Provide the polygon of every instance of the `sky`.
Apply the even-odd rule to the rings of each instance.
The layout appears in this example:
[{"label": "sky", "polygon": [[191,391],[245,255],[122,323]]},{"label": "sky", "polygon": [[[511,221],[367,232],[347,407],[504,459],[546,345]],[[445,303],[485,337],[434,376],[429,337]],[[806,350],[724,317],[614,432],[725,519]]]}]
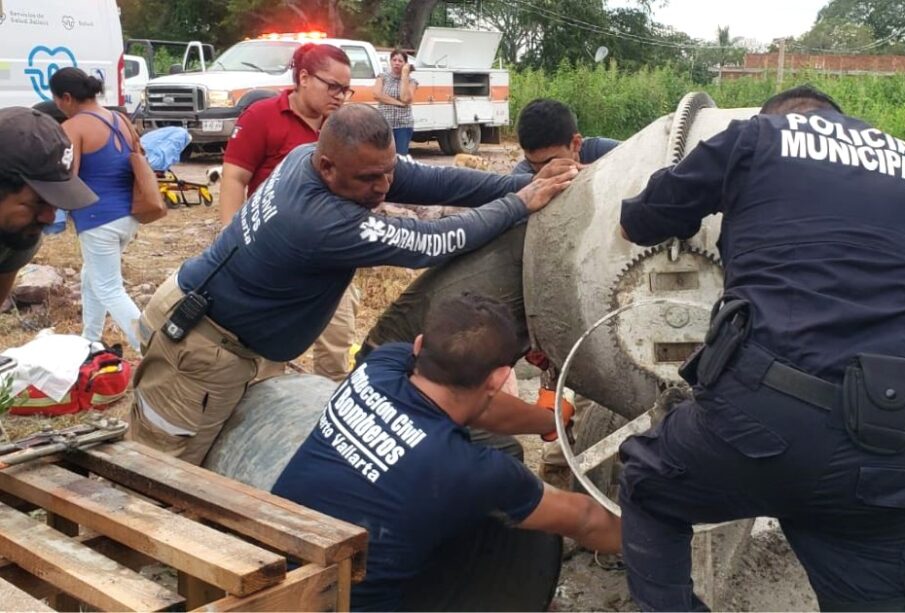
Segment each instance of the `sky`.
[{"label": "sky", "polygon": [[[756,40],[762,43],[769,43],[775,38],[786,36],[797,36],[809,30],[816,18],[818,12],[829,0],[670,0],[664,7],[661,2],[656,2],[653,13],[655,21],[671,26],[696,38],[707,40],[715,39],[717,26],[730,26],[730,36]],[[610,8],[638,5],[628,0],[610,0],[607,4]]]}]

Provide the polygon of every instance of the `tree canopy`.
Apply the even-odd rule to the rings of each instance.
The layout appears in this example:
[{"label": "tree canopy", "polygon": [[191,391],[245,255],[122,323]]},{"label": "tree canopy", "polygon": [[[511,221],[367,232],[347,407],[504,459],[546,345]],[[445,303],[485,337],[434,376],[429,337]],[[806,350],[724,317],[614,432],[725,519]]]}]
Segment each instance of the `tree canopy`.
[{"label": "tree canopy", "polygon": [[905,2],[901,0],[830,0],[819,12],[813,27],[796,41],[803,50],[817,52],[827,51],[882,54],[897,53],[905,53]]}]

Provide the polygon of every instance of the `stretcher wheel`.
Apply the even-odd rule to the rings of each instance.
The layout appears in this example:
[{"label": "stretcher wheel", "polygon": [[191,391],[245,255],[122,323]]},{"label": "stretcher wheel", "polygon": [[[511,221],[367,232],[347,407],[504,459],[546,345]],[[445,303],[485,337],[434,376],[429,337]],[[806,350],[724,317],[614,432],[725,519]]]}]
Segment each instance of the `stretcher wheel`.
[{"label": "stretcher wheel", "polygon": [[207,187],[200,187],[198,191],[200,201],[206,206],[211,206],[213,202],[213,197],[210,191]]},{"label": "stretcher wheel", "polygon": [[168,205],[172,207],[178,206],[179,202],[179,195],[176,193],[168,190],[164,192],[166,197]]}]

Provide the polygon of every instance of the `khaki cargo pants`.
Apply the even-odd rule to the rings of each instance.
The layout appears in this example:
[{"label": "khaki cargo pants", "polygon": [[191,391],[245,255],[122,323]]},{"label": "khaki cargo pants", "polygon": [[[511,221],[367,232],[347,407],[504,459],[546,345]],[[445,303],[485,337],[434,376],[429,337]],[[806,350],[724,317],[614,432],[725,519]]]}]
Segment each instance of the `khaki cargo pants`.
[{"label": "khaki cargo pants", "polygon": [[243,397],[250,382],[255,379],[262,358],[239,343],[234,335],[205,317],[180,343],[174,343],[160,331],[176,304],[183,296],[173,275],[161,285],[142,314],[139,321],[143,358],[134,375],[134,396],[127,438],[155,448],[194,464],[201,464],[225,422]]},{"label": "khaki cargo pants", "polygon": [[331,379],[340,382],[349,374],[350,351],[356,340],[356,333],[355,324],[359,301],[359,292],[353,283],[347,287],[330,322],[321,335],[313,344],[313,367],[314,373]]}]

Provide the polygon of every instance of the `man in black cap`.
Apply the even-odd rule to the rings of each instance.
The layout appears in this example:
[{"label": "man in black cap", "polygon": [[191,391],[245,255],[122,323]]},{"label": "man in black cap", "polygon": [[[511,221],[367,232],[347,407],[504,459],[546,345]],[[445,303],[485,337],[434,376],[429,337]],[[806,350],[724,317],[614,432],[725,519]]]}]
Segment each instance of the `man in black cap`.
[{"label": "man in black cap", "polygon": [[36,110],[19,107],[0,109],[0,303],[6,298],[14,283],[17,271],[32,259],[38,249],[43,228],[54,221],[55,209],[73,210],[85,207],[97,201],[97,196],[71,171],[73,159],[73,147],[58,123],[50,117]]}]

